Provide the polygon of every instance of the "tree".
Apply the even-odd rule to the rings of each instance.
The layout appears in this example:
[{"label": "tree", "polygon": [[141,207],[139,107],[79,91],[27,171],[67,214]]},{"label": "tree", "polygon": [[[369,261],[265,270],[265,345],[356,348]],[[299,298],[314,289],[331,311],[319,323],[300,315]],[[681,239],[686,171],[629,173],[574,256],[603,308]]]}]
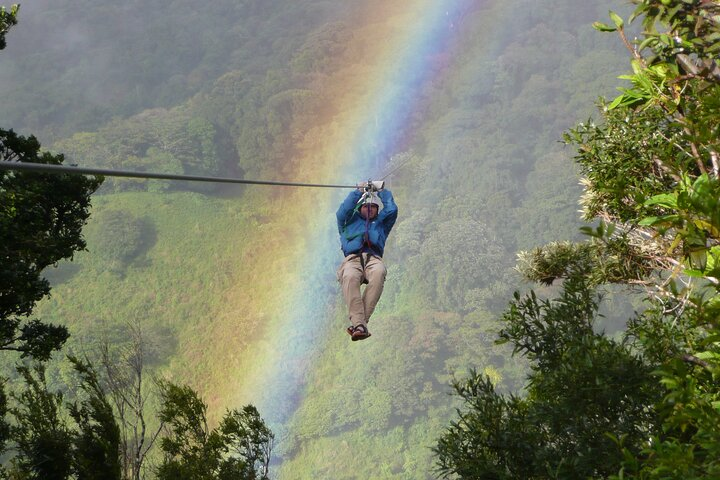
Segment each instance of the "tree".
[{"label": "tree", "polygon": [[469,409],[469,413],[462,413],[440,440],[436,449],[440,471],[445,474],[455,473],[464,478],[591,478],[605,477],[620,470],[623,454],[611,438],[622,438],[638,452],[637,446],[658,430],[655,414],[647,407],[657,395],[658,388],[650,374],[652,367],[625,343],[616,341],[594,331],[599,299],[580,274],[565,280],[561,296],[553,300],[541,300],[533,292],[524,297],[516,295],[503,319],[506,326],[500,333],[501,341],[508,342],[531,362],[526,397],[505,396],[496,392],[494,384],[488,376],[475,374],[464,381],[455,381],[454,388]]},{"label": "tree", "polygon": [[120,210],[109,209],[99,211],[93,223],[87,230],[87,236],[93,247],[94,252],[102,256],[104,265],[110,270],[116,272],[123,272],[136,257],[141,254],[148,243],[146,239],[152,231],[149,223],[131,213]]},{"label": "tree", "polygon": [[176,385],[169,382],[161,382],[162,407],[159,415],[167,430],[166,435],[161,440],[161,447],[164,457],[157,473],[158,480],[182,478],[190,480],[240,479],[247,480],[268,480],[268,470],[274,436],[260,417],[258,411],[251,405],[245,406],[241,411],[233,410],[226,413],[218,427],[212,430],[208,427],[206,414],[207,406],[197,394],[190,387]]},{"label": "tree", "polygon": [[11,6],[10,11],[7,11],[4,6],[0,6],[0,51],[6,47],[5,35],[9,30],[12,26],[17,24],[17,13],[20,5],[15,4]]},{"label": "tree", "polygon": [[[12,459],[11,473],[20,478],[63,480],[69,478],[88,479],[120,479],[119,444],[119,428],[114,418],[112,409],[99,382],[97,374],[89,363],[69,356],[74,369],[80,378],[80,388],[85,394],[85,398],[68,405],[63,403],[64,395],[59,392],[50,392],[47,387],[44,364],[38,363],[32,368],[20,366],[18,371],[28,387],[18,394],[12,394],[16,404],[9,410],[16,420],[11,429],[17,453]],[[75,424],[68,421],[67,413]]]},{"label": "tree", "polygon": [[12,470],[18,474],[23,474],[21,478],[63,480],[69,477],[72,471],[72,433],[62,414],[63,396],[60,392],[52,393],[47,390],[44,365],[38,363],[33,369],[23,366],[19,367],[18,371],[24,380],[27,387],[22,393],[12,395],[18,405],[11,408],[11,412],[17,423],[12,429],[12,437],[16,444],[17,453],[12,460]]},{"label": "tree", "polygon": [[122,461],[122,478],[136,480],[143,478],[146,458],[153,447],[163,426],[162,421],[156,430],[148,431],[146,405],[150,397],[146,377],[147,373],[146,368],[151,345],[143,333],[142,327],[139,323],[128,325],[129,344],[112,348],[107,340],[101,346],[101,364],[107,380],[109,395],[113,403],[120,426],[120,446]]},{"label": "tree", "polygon": [[[0,176],[0,297],[0,350],[14,350],[43,361],[49,358],[52,351],[60,348],[68,337],[67,328],[43,323],[38,319],[27,320],[36,302],[50,293],[49,282],[40,276],[43,269],[85,247],[80,231],[88,216],[89,197],[100,185],[101,179],[67,175],[58,176],[1,171]],[[74,365],[80,369],[91,397],[88,404],[76,405],[70,412],[81,427],[74,446],[72,433],[59,413],[63,395],[49,393],[45,387],[44,367],[38,365],[34,371],[21,365],[18,370],[28,388],[13,397],[18,404],[10,409],[17,422],[11,428],[6,421],[7,401],[4,390],[0,396],[0,441],[4,451],[5,443],[11,435],[18,453],[13,460],[15,471],[23,472],[24,478],[66,478],[74,468],[79,473],[89,468],[113,474],[106,463],[95,465],[105,445],[112,464],[113,446],[97,441],[103,439],[104,426],[111,431],[114,421],[100,392],[89,367],[78,362]],[[25,138],[10,131],[0,130],[0,161],[62,164],[63,156],[40,152],[40,145],[34,137]],[[18,5],[13,5],[8,13],[4,7],[0,8],[0,50],[5,47],[5,34],[17,21]],[[73,466],[73,447],[80,462]]]},{"label": "tree", "polygon": [[[110,401],[95,370],[89,361],[68,357],[80,378],[79,399],[70,404],[64,403],[63,393],[50,391],[47,386],[44,363],[69,338],[66,327],[46,324],[36,319],[28,320],[36,303],[51,292],[49,282],[42,277],[42,270],[86,247],[81,231],[89,215],[90,196],[102,183],[102,177],[11,172],[3,170],[0,174],[0,350],[15,350],[38,361],[33,367],[19,365],[18,370],[27,387],[12,395],[14,404],[8,409],[15,421],[11,426],[4,420],[8,408],[4,390],[0,389],[0,446],[3,450],[9,437],[16,453],[10,458],[12,478],[35,479],[119,479],[128,470],[120,456],[120,448],[133,454],[130,474],[139,479],[142,462],[157,435],[145,436],[145,401],[143,385],[144,350],[139,331],[125,360],[130,366],[128,376],[110,364],[109,354],[104,358],[112,393]],[[170,385],[161,418],[172,422],[177,437],[164,439],[163,447],[185,452],[185,446],[179,442],[186,433],[201,435],[204,427],[208,439],[191,435],[187,439],[200,441],[204,453],[200,460],[170,457],[160,472],[177,471],[209,476],[179,478],[228,478],[267,479],[273,436],[253,406],[229,412],[215,431],[207,432],[206,407],[191,388]],[[117,212],[109,212],[105,219],[106,235],[104,247],[109,255],[118,261],[130,260],[142,245],[142,222]],[[61,164],[65,157],[41,151],[36,137],[22,137],[12,131],[0,130],[0,161]],[[169,122],[167,131],[159,130],[160,139],[187,144],[194,142],[210,168],[219,168],[213,144],[215,129],[209,122],[192,122],[187,126],[183,118],[182,132]],[[0,49],[4,48],[4,34],[16,21],[17,6],[10,11],[0,10]],[[122,418],[122,431],[115,418],[114,405]],[[125,435],[129,426],[136,430],[132,441]],[[184,139],[188,130],[195,136],[190,142]]]},{"label": "tree", "polygon": [[[663,427],[638,455],[627,455],[623,473],[626,478],[709,478],[720,475],[720,412],[716,407],[720,394],[717,377],[720,367],[720,345],[714,340],[720,332],[716,321],[720,299],[720,272],[717,261],[720,256],[720,191],[718,149],[720,145],[720,71],[716,59],[720,44],[720,5],[713,1],[640,0],[632,18],[642,18],[644,40],[631,47],[633,74],[625,77],[633,84],[605,108],[605,126],[585,125],[571,131],[568,138],[580,146],[577,158],[586,177],[585,214],[615,223],[630,247],[623,256],[631,263],[643,264],[660,273],[660,278],[646,277],[641,280],[649,289],[650,309],[630,323],[629,338],[656,366],[656,373],[665,389],[653,405]],[[611,12],[614,26],[596,25],[600,30],[616,30],[628,47],[623,20]]]},{"label": "tree", "polygon": [[81,379],[80,388],[85,394],[85,399],[68,406],[70,415],[79,428],[73,436],[73,463],[75,475],[78,479],[88,480],[121,479],[121,467],[119,455],[120,437],[120,429],[114,415],[113,408],[93,366],[87,359],[83,361],[73,356],[68,357],[74,369]]},{"label": "tree", "polygon": [[[40,360],[46,359],[66,341],[68,334],[66,327],[47,324],[37,319],[28,320],[37,301],[49,294],[50,288],[48,281],[42,277],[42,270],[62,259],[72,258],[73,253],[86,247],[81,231],[89,215],[90,196],[102,182],[101,178],[67,174],[57,175],[3,170],[0,174],[0,291],[0,349],[20,351],[23,356],[30,355]],[[33,137],[24,138],[11,131],[0,130],[0,161],[62,164],[63,156],[40,151],[40,143]]]},{"label": "tree", "polygon": [[[5,452],[7,442],[10,437],[10,425],[7,420],[8,406],[8,398],[5,389],[5,383],[6,379],[0,377],[0,452]],[[6,471],[4,467],[0,465],[0,478],[4,478]]]},{"label": "tree", "polygon": [[[624,19],[611,11],[612,25],[594,24],[599,31],[617,31],[632,56],[632,74],[621,77],[632,84],[610,103],[601,102],[602,123],[585,122],[568,131],[565,140],[578,146],[577,161],[584,176],[584,219],[600,221],[598,228],[585,227],[588,241],[553,243],[520,255],[519,269],[529,279],[546,284],[563,281],[563,295],[553,302],[537,301],[534,294],[512,302],[501,337],[533,362],[525,398],[497,394],[489,380],[477,375],[455,386],[468,405],[440,440],[436,449],[441,473],[471,479],[483,474],[493,478],[571,478],[615,475],[619,478],[714,478],[720,475],[720,385],[720,352],[718,316],[720,309],[720,165],[717,152],[720,145],[720,69],[716,60],[720,44],[720,4],[705,0],[632,0],[637,6],[630,20],[642,19],[642,38],[632,44],[627,38]],[[573,328],[589,312],[569,311],[558,317],[552,311],[578,305],[578,298],[567,298],[568,291],[588,292],[609,283],[644,286],[648,308],[631,320],[621,342],[593,333],[587,322],[582,329]],[[600,406],[612,421],[603,424],[592,405]],[[530,470],[521,472],[509,460],[526,460]],[[614,439],[614,446],[598,438]]]}]

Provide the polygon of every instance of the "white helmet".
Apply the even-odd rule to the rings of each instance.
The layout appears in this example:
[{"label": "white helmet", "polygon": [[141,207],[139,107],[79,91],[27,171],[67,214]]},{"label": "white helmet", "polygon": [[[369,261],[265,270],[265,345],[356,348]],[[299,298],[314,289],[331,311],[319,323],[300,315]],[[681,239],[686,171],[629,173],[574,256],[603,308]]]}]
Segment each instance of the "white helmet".
[{"label": "white helmet", "polygon": [[380,198],[376,192],[365,192],[358,203],[363,204],[374,204],[378,206],[378,214],[384,207],[383,203]]}]

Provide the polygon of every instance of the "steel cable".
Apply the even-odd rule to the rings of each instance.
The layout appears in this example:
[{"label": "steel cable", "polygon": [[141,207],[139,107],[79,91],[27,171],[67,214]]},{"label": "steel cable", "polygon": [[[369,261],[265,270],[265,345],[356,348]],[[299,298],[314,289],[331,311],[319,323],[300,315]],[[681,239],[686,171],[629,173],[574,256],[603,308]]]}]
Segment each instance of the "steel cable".
[{"label": "steel cable", "polygon": [[174,180],[219,183],[225,183],[259,185],[328,188],[357,188],[357,185],[322,184],[251,180],[237,178],[185,175],[130,171],[104,169],[59,165],[19,162],[0,161],[0,170],[9,170],[41,173],[64,174],[98,175],[116,177]]}]

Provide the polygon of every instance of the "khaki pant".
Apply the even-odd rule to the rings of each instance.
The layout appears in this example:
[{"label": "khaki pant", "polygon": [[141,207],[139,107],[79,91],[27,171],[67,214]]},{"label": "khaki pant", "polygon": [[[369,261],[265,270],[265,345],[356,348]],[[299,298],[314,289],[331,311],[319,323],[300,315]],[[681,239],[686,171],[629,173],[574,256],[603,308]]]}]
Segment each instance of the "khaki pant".
[{"label": "khaki pant", "polygon": [[[354,327],[367,324],[377,304],[382,293],[387,272],[381,258],[365,253],[360,254],[351,254],[344,259],[337,272],[337,278],[342,287],[343,295],[349,311],[350,321]],[[361,284],[367,279],[367,285],[361,295]],[[363,271],[360,255],[362,255],[365,267]]]}]

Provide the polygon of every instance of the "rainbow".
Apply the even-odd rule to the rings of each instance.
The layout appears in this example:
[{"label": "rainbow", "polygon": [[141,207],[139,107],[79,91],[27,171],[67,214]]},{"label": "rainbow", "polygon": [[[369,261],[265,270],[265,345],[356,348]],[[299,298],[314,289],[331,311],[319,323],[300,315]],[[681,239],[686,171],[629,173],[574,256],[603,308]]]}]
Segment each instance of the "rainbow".
[{"label": "rainbow", "polygon": [[[251,341],[236,347],[241,353],[233,353],[227,371],[239,373],[238,378],[226,378],[223,405],[253,403],[280,438],[289,419],[302,400],[306,375],[329,335],[341,335],[343,325],[337,324],[339,291],[334,272],[341,259],[334,216],[335,209],[347,191],[301,191],[288,189],[273,197],[271,206],[272,224],[258,230],[254,246],[247,246],[254,253],[242,267],[250,272],[247,280],[228,296],[230,305],[224,319],[228,327],[218,327],[217,332],[228,332],[238,318],[257,326]],[[364,7],[344,21],[352,27],[352,39],[329,78],[323,79],[322,98],[331,104],[332,115],[318,120],[317,124],[303,126],[297,142],[298,157],[292,160],[290,176],[296,181],[353,183],[369,177],[378,178],[392,156],[405,150],[413,139],[413,120],[426,102],[428,86],[444,72],[443,60],[449,55],[458,31],[457,25],[472,0],[408,0],[400,2],[365,0]],[[267,190],[248,192],[259,201],[267,201]]]}]

